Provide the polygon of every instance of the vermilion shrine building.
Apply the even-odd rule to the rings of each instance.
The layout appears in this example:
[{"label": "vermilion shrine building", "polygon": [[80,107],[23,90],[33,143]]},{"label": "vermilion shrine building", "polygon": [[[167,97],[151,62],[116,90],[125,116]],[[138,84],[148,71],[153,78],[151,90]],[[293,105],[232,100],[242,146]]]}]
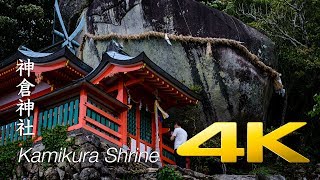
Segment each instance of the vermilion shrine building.
[{"label": "vermilion shrine building", "polygon": [[168,132],[168,128],[162,128],[162,113],[158,113],[159,108],[165,111],[172,107],[197,104],[197,95],[154,63],[143,53],[136,57],[132,57],[113,50],[105,52],[99,65],[94,69],[89,66],[76,57],[68,48],[65,47],[52,53],[42,53],[19,50],[12,56],[0,62],[0,91],[2,95],[0,99],[0,146],[12,141],[27,139],[27,136],[19,136],[17,129],[18,119],[21,119],[16,111],[18,102],[21,98],[18,94],[19,90],[16,86],[24,79],[16,71],[19,58],[25,60],[30,59],[35,65],[30,77],[24,76],[27,80],[36,85],[32,90],[30,98],[35,104],[33,115],[28,119],[32,121],[34,138],[41,139],[41,130],[59,125],[69,125],[68,131],[80,129],[85,129],[119,147],[127,146],[132,151],[159,151],[162,164],[174,164],[173,147],[164,134]]}]

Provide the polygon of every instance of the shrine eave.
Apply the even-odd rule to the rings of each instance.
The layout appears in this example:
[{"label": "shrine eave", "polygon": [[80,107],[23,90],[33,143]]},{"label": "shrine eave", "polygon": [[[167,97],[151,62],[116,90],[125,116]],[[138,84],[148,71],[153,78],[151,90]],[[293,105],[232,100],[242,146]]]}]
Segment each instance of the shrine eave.
[{"label": "shrine eave", "polygon": [[196,93],[191,90],[186,86],[172,76],[160,67],[157,65],[151,60],[147,56],[144,52],[143,52],[138,55],[138,56],[130,58],[124,59],[119,59],[113,58],[117,56],[111,57],[108,53],[104,53],[103,56],[102,61],[95,71],[89,74],[91,78],[95,77],[103,68],[109,64],[113,64],[117,65],[124,66],[132,65],[141,63],[145,64],[146,67],[152,71],[153,71],[161,77],[168,81],[182,91],[191,97],[196,100],[201,100],[201,97]]},{"label": "shrine eave", "polygon": [[99,96],[99,98],[103,99],[110,107],[108,108],[112,108],[112,110],[116,111],[120,111],[128,109],[128,106],[124,104],[118,100],[107,94],[101,89],[90,82],[89,83],[86,79],[82,78],[77,81],[70,84],[64,87],[58,89],[50,93],[35,99],[33,102],[38,103],[36,102],[43,103],[44,103],[54,98],[66,96],[66,94],[72,94],[78,92],[80,92],[80,89],[85,88],[88,92],[90,94],[95,94]]},{"label": "shrine eave", "polygon": [[[84,87],[90,94],[94,94],[98,96],[99,96],[99,98],[109,102],[110,103],[107,103],[113,111],[122,111],[128,109],[128,106],[124,104],[118,100],[107,94],[101,89],[90,82],[83,78],[68,85],[55,90],[50,93],[34,99],[32,99],[32,102],[36,103],[37,105],[41,104],[43,106],[47,106],[53,103],[55,103],[55,101],[61,101],[62,98],[69,98],[69,95],[75,94],[79,94],[80,90]],[[6,115],[10,112],[14,112],[17,108],[15,105],[14,107],[0,111],[0,120],[2,116],[2,115]],[[51,103],[49,104],[46,103]]]},{"label": "shrine eave", "polygon": [[83,62],[79,59],[66,47],[63,48],[53,53],[39,53],[35,52],[29,53],[28,54],[21,51],[17,50],[17,52],[8,58],[0,62],[0,69],[6,68],[6,67],[11,65],[17,61],[19,59],[24,59],[24,60],[28,59],[36,64],[45,64],[50,63],[62,58],[65,58],[81,70],[87,73],[91,72],[92,68],[88,65]]}]

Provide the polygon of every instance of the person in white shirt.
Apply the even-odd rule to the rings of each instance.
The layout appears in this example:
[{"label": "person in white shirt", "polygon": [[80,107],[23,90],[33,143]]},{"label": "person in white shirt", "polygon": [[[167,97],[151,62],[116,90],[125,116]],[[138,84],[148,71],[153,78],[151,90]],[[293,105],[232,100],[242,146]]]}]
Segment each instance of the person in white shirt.
[{"label": "person in white shirt", "polygon": [[183,143],[187,141],[188,134],[187,133],[182,127],[181,129],[181,124],[179,122],[175,122],[174,128],[175,128],[171,136],[171,141],[175,140],[174,141],[174,144],[175,158],[177,166],[182,167],[180,168],[185,168],[186,166],[186,158],[177,154],[177,150],[179,146],[183,144]]}]

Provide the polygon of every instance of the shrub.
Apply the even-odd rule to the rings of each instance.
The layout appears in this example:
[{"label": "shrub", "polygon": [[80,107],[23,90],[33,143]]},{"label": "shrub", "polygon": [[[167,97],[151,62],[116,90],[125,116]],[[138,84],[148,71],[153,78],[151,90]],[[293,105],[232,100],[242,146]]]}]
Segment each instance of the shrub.
[{"label": "shrub", "polygon": [[42,143],[44,144],[47,151],[60,151],[60,148],[66,148],[69,146],[73,145],[74,140],[72,139],[68,139],[67,132],[68,127],[66,126],[56,126],[55,128],[51,129],[47,129],[43,131],[42,138]]},{"label": "shrub", "polygon": [[157,173],[157,179],[160,180],[181,180],[183,179],[181,175],[182,174],[180,174],[174,170],[174,168],[169,167],[165,166],[164,168],[160,169]]}]

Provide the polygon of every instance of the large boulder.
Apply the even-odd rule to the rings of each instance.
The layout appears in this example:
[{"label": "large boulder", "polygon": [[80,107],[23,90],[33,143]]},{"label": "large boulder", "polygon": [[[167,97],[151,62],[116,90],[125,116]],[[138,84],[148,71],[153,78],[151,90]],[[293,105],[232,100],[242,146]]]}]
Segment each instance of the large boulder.
[{"label": "large boulder", "polygon": [[[205,44],[189,42],[172,41],[172,47],[163,39],[149,38],[137,40],[122,40],[118,41],[124,46],[124,51],[130,55],[135,56],[144,51],[151,60],[177,79],[189,87],[200,87],[202,100],[201,124],[207,125],[215,121],[226,121],[242,119],[246,116],[246,121],[266,121],[268,109],[273,91],[272,81],[269,76],[251,63],[241,50],[225,45],[220,45],[209,47]],[[265,64],[274,68],[278,65],[274,55],[274,44],[270,39],[256,30],[246,25],[237,19],[217,10],[208,7],[192,0],[161,0],[157,1],[143,0],[94,0],[90,2],[82,0],[73,1],[69,0],[62,0],[61,4],[63,16],[67,19],[74,19],[82,14],[86,16],[86,24],[83,31],[78,40],[82,42],[82,38],[85,33],[97,35],[103,35],[111,33],[115,33],[127,35],[155,31],[179,35],[191,35],[195,37],[209,37],[233,39],[240,42],[261,59]],[[94,41],[90,38],[84,43],[83,56],[83,61],[95,68],[98,65],[102,55],[106,48],[109,41]]]}]

